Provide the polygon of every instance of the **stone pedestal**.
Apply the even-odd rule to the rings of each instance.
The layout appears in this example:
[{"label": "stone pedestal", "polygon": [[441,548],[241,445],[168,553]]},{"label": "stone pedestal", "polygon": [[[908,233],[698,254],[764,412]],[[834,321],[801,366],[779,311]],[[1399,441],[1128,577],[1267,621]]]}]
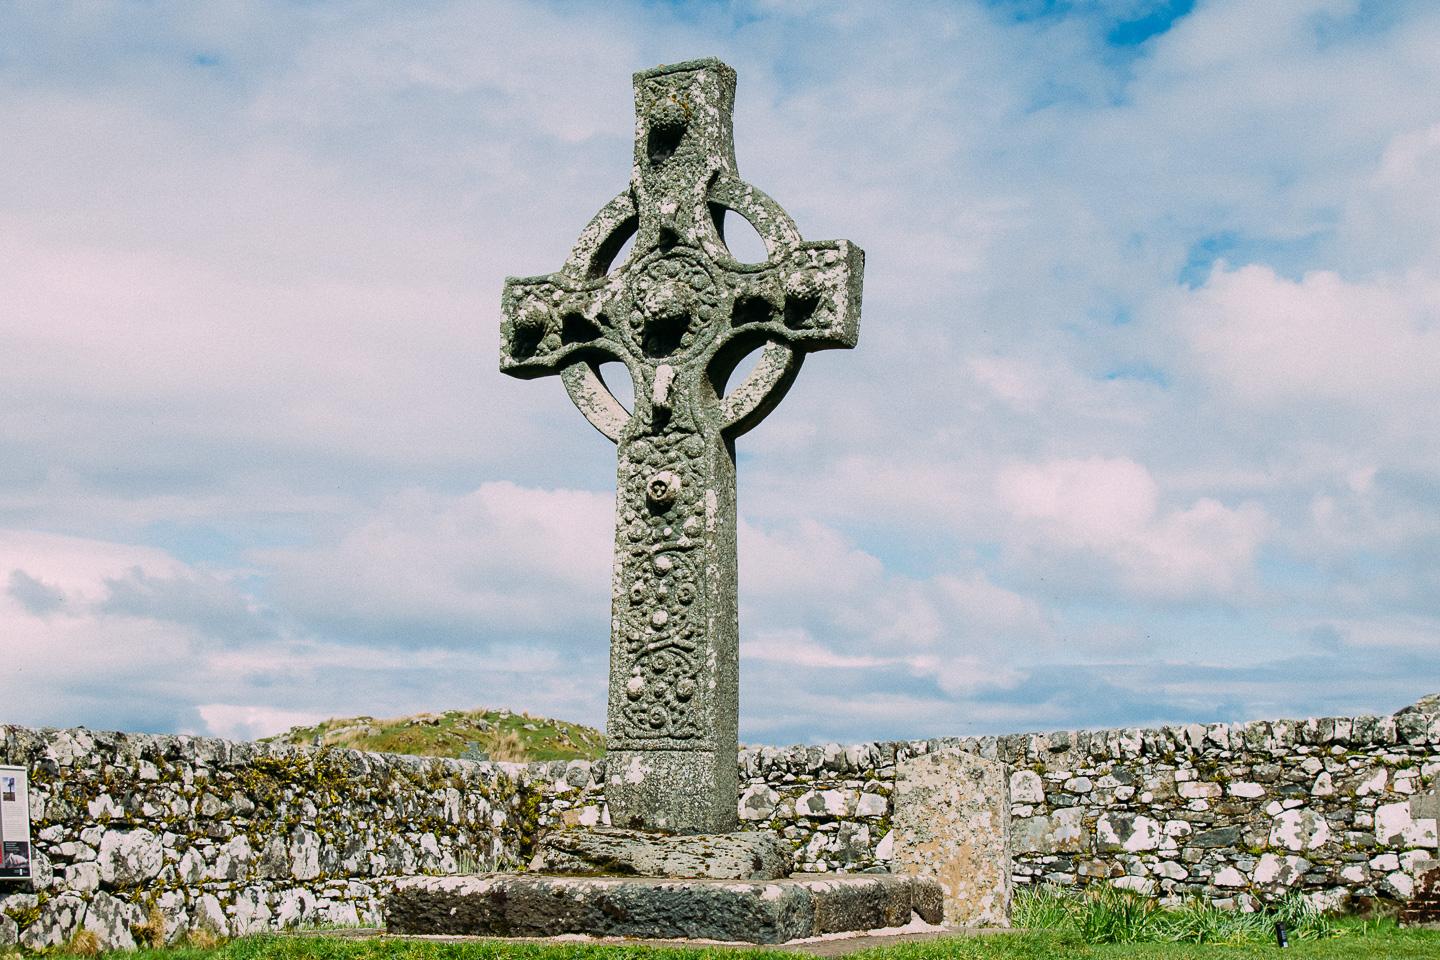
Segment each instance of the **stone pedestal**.
[{"label": "stone pedestal", "polygon": [[712,835],[669,836],[615,828],[593,828],[552,832],[540,841],[530,867],[532,873],[625,876],[677,879],[773,880],[788,876],[794,870],[791,846],[776,835],[762,830]]},{"label": "stone pedestal", "polygon": [[920,756],[897,765],[894,793],[894,849],[892,867],[897,873],[933,877],[944,891],[945,922],[962,926],[1010,926],[1012,864],[1010,834],[1009,768],[1004,763],[953,750]]},{"label": "stone pedestal", "polygon": [[769,944],[819,935],[905,925],[915,913],[932,924],[940,922],[942,893],[938,884],[930,878],[889,875],[822,876],[805,874],[768,882],[597,877],[563,877],[526,874],[497,874],[484,876],[407,878],[397,882],[385,908],[389,933],[543,937],[571,934],[656,939],[706,939]]}]

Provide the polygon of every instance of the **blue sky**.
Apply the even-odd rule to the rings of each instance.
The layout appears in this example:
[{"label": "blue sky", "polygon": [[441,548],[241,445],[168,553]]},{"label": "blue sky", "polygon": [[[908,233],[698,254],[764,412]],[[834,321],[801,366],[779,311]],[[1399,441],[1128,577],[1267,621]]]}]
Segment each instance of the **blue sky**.
[{"label": "blue sky", "polygon": [[860,347],[813,358],[778,412],[740,442],[743,739],[779,743],[1394,710],[1440,685],[1440,101],[1440,5],[1342,0],[1039,2],[757,3],[93,4],[0,8],[0,333],[8,347],[0,372],[0,643],[7,668],[2,721],[255,736],[326,716],[502,705],[600,724],[604,711],[614,450],[574,412],[557,381],[512,381],[496,371],[501,279],[556,269],[586,220],[629,179],[632,71],[712,55],[739,70],[736,128],[741,175],[784,204],[809,239],[850,238],[868,251]]}]

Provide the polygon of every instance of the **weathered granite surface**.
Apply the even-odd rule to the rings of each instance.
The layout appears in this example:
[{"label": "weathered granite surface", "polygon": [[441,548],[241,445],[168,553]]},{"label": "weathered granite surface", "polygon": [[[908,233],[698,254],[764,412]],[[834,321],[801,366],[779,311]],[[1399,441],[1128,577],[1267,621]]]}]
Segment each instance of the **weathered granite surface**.
[{"label": "weathered granite surface", "polygon": [[931,922],[939,922],[940,889],[931,879],[884,875],[837,877],[796,877],[766,882],[595,877],[558,877],[529,874],[504,874],[480,877],[410,878],[398,881],[386,905],[389,932],[513,936],[548,936],[571,934],[649,938],[690,938],[771,943],[825,934],[903,925],[916,913]]},{"label": "weathered granite surface", "polygon": [[[561,270],[549,275],[505,280],[500,370],[521,378],[559,375],[579,411],[619,448],[608,720],[609,812],[614,825],[669,832],[720,833],[735,828],[738,673],[735,439],[764,419],[789,389],[807,352],[856,345],[864,254],[848,241],[806,242],[780,205],[738,178],[733,138],[734,70],[717,60],[696,60],[635,74],[635,146],[630,185],[591,219]],[[766,243],[768,257],[761,264],[741,264],[724,244],[726,214],[749,220]],[[634,384],[634,411],[625,410],[605,385],[598,367],[607,360],[623,362]],[[757,349],[761,360],[743,382],[727,391],[728,380],[743,357]],[[632,236],[633,249],[622,264],[613,261]]]},{"label": "weathered granite surface", "polygon": [[596,874],[670,878],[697,878],[747,880],[771,880],[786,876],[793,871],[792,849],[778,836],[767,831],[746,831],[713,835],[666,836],[618,828],[583,828],[551,832],[538,843],[530,871],[563,874]]},{"label": "weathered granite surface", "polygon": [[1011,873],[1009,767],[1003,763],[954,750],[944,750],[897,763],[893,799],[894,804],[892,869],[897,873],[935,878],[943,891],[945,922],[963,926],[1010,926]]}]

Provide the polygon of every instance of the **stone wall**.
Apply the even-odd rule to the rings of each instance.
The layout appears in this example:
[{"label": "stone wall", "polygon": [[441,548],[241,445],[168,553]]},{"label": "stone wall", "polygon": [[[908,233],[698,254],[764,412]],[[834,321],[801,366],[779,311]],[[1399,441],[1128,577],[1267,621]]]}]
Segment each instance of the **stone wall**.
[{"label": "stone wall", "polygon": [[[16,938],[36,948],[64,941],[79,925],[94,930],[107,945],[125,946],[147,933],[152,907],[164,918],[167,939],[194,925],[232,934],[278,926],[378,923],[381,893],[395,875],[508,869],[524,863],[539,833],[562,826],[604,823],[603,763],[504,764],[254,745],[207,739],[5,727],[0,762],[29,766],[37,874],[33,890],[0,883],[0,946]],[[887,871],[895,855],[893,798],[897,764],[941,749],[958,748],[1010,764],[1015,881],[1072,884],[1101,879],[1175,898],[1195,894],[1242,907],[1297,889],[1332,907],[1354,897],[1404,901],[1412,892],[1416,864],[1436,855],[1436,821],[1411,812],[1410,799],[1440,780],[1440,714],[1405,715],[882,743],[742,749],[739,760],[741,824],[771,827],[795,845],[799,869],[821,872]]]},{"label": "stone wall", "polygon": [[132,948],[136,938],[172,940],[191,926],[228,934],[307,924],[378,925],[381,895],[395,875],[485,870],[515,866],[534,830],[540,793],[527,787],[531,773],[523,766],[237,743],[213,739],[3,727],[0,762],[29,767],[34,883],[0,882],[0,947],[16,940],[33,949],[64,943],[80,926],[92,930],[108,948]]},{"label": "stone wall", "polygon": [[1410,798],[1434,788],[1440,768],[1440,714],[1409,713],[1391,717],[1333,718],[1014,736],[971,742],[1012,765],[1012,828],[1018,881],[1073,883],[1099,878],[1170,897],[1198,895],[1244,907],[1297,889],[1332,909],[1355,897],[1403,901],[1411,895],[1417,863],[1433,856],[1437,843],[1435,819],[1411,815]]}]

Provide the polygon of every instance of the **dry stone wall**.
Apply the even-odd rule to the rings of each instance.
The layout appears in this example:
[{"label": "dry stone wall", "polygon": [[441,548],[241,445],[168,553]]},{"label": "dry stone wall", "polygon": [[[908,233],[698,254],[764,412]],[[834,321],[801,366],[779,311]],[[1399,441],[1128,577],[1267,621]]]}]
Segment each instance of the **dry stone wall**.
[{"label": "dry stone wall", "polygon": [[133,948],[137,939],[170,941],[193,927],[229,935],[279,927],[322,924],[378,925],[381,899],[395,875],[489,870],[517,865],[534,830],[540,793],[528,787],[530,772],[525,766],[229,742],[206,738],[31,729],[1,727],[0,761],[30,769],[34,883],[0,882],[0,947],[13,942],[35,949],[63,944],[80,928],[91,930],[107,948]]},{"label": "dry stone wall", "polygon": [[1403,901],[1412,895],[1417,865],[1436,854],[1436,819],[1410,807],[1412,799],[1435,788],[1440,766],[1440,714],[1409,713],[1391,717],[1333,718],[1014,736],[970,742],[1011,765],[1012,829],[1018,881],[1072,884],[1098,879],[1172,898],[1199,895],[1244,908],[1297,889],[1332,909],[1355,897]]},{"label": "dry stone wall", "polygon": [[[157,936],[151,913],[162,916],[166,940],[194,926],[232,934],[283,926],[379,923],[382,896],[395,876],[519,868],[540,834],[563,826],[604,824],[604,764],[579,761],[518,765],[234,743],[212,739],[4,727],[0,761],[30,768],[37,878],[32,888],[0,884],[0,946],[16,941],[35,948],[62,943],[83,926],[115,948]],[[1412,713],[1394,717],[1337,718],[863,744],[743,749],[739,758],[739,816],[743,828],[770,827],[794,845],[799,869],[818,872],[885,872],[895,860],[894,792],[897,764],[942,749],[958,748],[1009,764],[1015,882],[1077,884],[1102,880],[1175,898],[1196,895],[1243,908],[1297,890],[1332,908],[1357,897],[1403,902],[1411,896],[1418,865],[1437,856],[1436,820],[1414,798],[1440,787],[1440,714]]]}]

